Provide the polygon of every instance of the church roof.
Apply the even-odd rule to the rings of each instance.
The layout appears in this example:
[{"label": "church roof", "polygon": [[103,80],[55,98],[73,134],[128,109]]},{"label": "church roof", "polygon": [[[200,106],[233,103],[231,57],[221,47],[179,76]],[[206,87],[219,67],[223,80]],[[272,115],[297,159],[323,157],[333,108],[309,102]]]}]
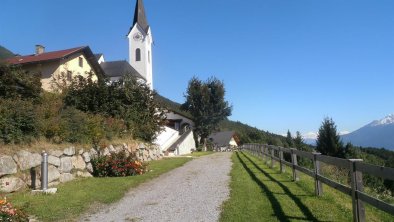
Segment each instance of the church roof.
[{"label": "church roof", "polygon": [[142,0],[137,0],[135,10],[133,24],[130,30],[132,29],[135,24],[137,24],[146,32],[144,33],[148,33],[149,25],[147,21],[147,20],[144,7],[143,2]]},{"label": "church roof", "polygon": [[105,75],[108,77],[121,77],[125,74],[128,73],[137,78],[145,79],[140,73],[131,66],[128,62],[124,60],[119,60],[121,61],[114,61],[106,62],[102,62],[100,65],[104,71]]}]

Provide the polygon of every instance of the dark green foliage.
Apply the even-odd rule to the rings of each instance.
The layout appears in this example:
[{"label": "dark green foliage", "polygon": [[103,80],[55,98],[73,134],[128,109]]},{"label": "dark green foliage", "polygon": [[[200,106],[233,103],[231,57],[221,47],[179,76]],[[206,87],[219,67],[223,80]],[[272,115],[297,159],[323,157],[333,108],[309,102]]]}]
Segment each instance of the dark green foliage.
[{"label": "dark green foliage", "polygon": [[220,122],[219,127],[221,131],[236,131],[236,132],[239,137],[240,141],[241,144],[252,143],[256,143],[273,145],[280,146],[286,143],[286,137],[268,132],[269,131],[264,131],[240,122],[238,121],[224,120]]},{"label": "dark green foliage", "polygon": [[155,99],[160,105],[161,106],[169,110],[173,111],[182,115],[188,118],[193,120],[194,118],[189,112],[181,109],[181,104],[170,100],[158,94],[157,93],[154,97]]},{"label": "dark green foliage", "polygon": [[288,130],[286,138],[286,147],[290,147],[293,148],[294,146],[294,142],[291,134],[289,130]]},{"label": "dark green foliage", "polygon": [[91,162],[93,167],[93,175],[97,177],[121,177],[139,175],[144,174],[147,170],[147,165],[140,162],[134,157],[130,155],[126,155],[125,151],[122,151],[118,153],[113,153],[108,156],[100,156],[93,158]]},{"label": "dark green foliage", "polygon": [[20,67],[16,66],[12,66],[0,63],[0,98],[11,99],[19,98],[24,99],[35,99],[39,97],[41,92],[41,85],[40,78],[39,74],[34,74],[23,71]]},{"label": "dark green foliage", "polygon": [[165,119],[164,112],[153,98],[155,93],[151,91],[146,85],[138,82],[135,78],[128,74],[125,74],[123,80],[119,82],[92,81],[90,77],[86,79],[80,76],[72,82],[66,93],[65,102],[66,106],[72,106],[82,111],[120,119],[124,122],[128,133],[134,137],[146,141],[152,141],[163,124]]},{"label": "dark green foliage", "polygon": [[193,77],[189,82],[186,95],[186,102],[182,105],[182,109],[190,112],[194,118],[195,125],[194,130],[201,138],[201,144],[206,145],[206,139],[217,127],[220,122],[230,116],[232,108],[229,104],[224,98],[225,92],[224,84],[219,80],[213,77],[204,82],[200,80],[195,77]]},{"label": "dark green foliage", "polygon": [[338,136],[336,126],[334,122],[331,118],[325,118],[319,130],[317,141],[317,143],[316,150],[320,152],[324,155],[327,155],[337,157],[344,157],[345,155],[343,145],[339,135]]},{"label": "dark green foliage", "polygon": [[0,60],[1,60],[13,57],[15,56],[14,53],[11,52],[11,51],[0,45]]},{"label": "dark green foliage", "polygon": [[38,136],[38,132],[36,120],[36,114],[34,111],[34,107],[32,101],[24,101],[20,99],[16,98],[14,99],[0,99],[0,143],[6,144],[9,143],[29,143]]}]

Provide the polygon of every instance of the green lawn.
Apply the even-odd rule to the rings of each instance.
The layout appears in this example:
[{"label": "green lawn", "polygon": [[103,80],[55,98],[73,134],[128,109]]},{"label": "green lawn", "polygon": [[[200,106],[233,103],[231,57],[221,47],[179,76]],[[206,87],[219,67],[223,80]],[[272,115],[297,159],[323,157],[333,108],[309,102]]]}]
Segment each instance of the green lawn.
[{"label": "green lawn", "polygon": [[95,204],[106,204],[114,202],[122,198],[129,189],[156,177],[177,167],[182,166],[192,158],[167,158],[162,160],[150,162],[149,169],[152,170],[148,173],[140,176],[117,178],[97,178],[79,179],[72,182],[66,183],[58,186],[58,192],[54,195],[33,195],[29,192],[15,194],[8,196],[8,199],[17,206],[23,208],[31,215],[37,216],[40,221],[48,221],[71,220],[76,218]]},{"label": "green lawn", "polygon": [[[232,155],[233,167],[231,174],[231,181],[230,185],[231,189],[230,198],[223,204],[220,221],[326,221],[352,221],[352,211],[351,198],[327,186],[323,187],[324,192],[323,196],[317,197],[314,194],[314,183],[311,177],[301,174],[300,182],[293,182],[290,169],[288,167],[286,173],[280,174],[278,168],[271,169],[258,158],[243,152],[237,152]],[[367,221],[394,221],[394,216],[390,215],[367,206],[366,211]]]}]

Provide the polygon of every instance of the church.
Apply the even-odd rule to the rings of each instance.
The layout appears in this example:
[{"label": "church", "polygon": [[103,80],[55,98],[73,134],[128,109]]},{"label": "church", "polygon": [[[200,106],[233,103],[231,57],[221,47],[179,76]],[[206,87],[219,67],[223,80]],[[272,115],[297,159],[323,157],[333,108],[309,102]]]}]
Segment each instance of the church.
[{"label": "church", "polygon": [[153,40],[151,30],[145,12],[144,6],[142,0],[137,0],[135,8],[133,23],[129,30],[127,35],[129,46],[129,62],[123,61],[115,61],[105,62],[103,54],[96,54],[97,61],[103,69],[106,76],[110,78],[111,81],[116,81],[120,79],[124,73],[129,73],[141,80],[153,91],[153,69],[152,50]]},{"label": "church", "polygon": [[[153,80],[153,54],[152,50],[153,42],[152,31],[147,19],[144,6],[142,0],[136,0],[133,22],[127,33],[129,49],[129,61],[122,60],[114,61],[105,61],[104,54],[94,54],[88,46],[77,47],[69,49],[47,52],[45,51],[45,47],[41,45],[36,45],[36,51],[33,55],[17,56],[6,60],[9,64],[19,65],[24,69],[34,73],[41,73],[41,80],[43,89],[49,91],[54,91],[53,80],[62,75],[67,81],[71,81],[76,75],[87,76],[87,73],[93,73],[93,80],[97,80],[100,77],[106,77],[111,81],[120,81],[125,73],[130,74],[135,77],[138,81],[144,83],[152,90],[154,89]],[[194,124],[191,118],[172,110],[167,110],[167,124],[154,142],[160,147],[164,154],[171,155],[181,155],[189,153],[195,148],[195,143],[192,130]]]}]

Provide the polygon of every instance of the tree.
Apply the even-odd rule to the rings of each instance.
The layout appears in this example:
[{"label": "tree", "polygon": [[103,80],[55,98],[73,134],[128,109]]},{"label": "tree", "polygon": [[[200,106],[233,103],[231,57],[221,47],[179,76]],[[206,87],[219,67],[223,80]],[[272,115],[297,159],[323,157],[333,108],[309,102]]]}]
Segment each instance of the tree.
[{"label": "tree", "polygon": [[286,140],[286,144],[287,142],[288,147],[293,147],[294,145],[293,139],[291,134],[289,130],[288,129]]},{"label": "tree", "polygon": [[294,144],[295,148],[297,148],[299,150],[303,150],[303,148],[304,142],[300,132],[298,130],[296,133],[296,137],[294,139]]},{"label": "tree", "polygon": [[40,95],[41,91],[41,87],[40,76],[38,73],[29,73],[22,70],[20,66],[10,65],[0,63],[0,98],[9,99],[24,99],[22,100],[31,99],[37,99]]},{"label": "tree", "polygon": [[344,151],[343,144],[338,133],[337,132],[336,126],[334,122],[331,118],[325,118],[320,128],[319,127],[319,131],[317,139],[317,145],[316,149],[323,154],[326,155],[338,157],[344,157]]},{"label": "tree", "polygon": [[182,105],[182,109],[189,111],[193,115],[195,124],[194,130],[201,138],[199,143],[205,147],[207,138],[213,131],[218,125],[220,121],[231,115],[232,108],[229,104],[224,98],[225,90],[223,82],[213,77],[209,78],[206,82],[203,82],[194,76],[189,82],[187,90],[186,98],[186,102]]}]

